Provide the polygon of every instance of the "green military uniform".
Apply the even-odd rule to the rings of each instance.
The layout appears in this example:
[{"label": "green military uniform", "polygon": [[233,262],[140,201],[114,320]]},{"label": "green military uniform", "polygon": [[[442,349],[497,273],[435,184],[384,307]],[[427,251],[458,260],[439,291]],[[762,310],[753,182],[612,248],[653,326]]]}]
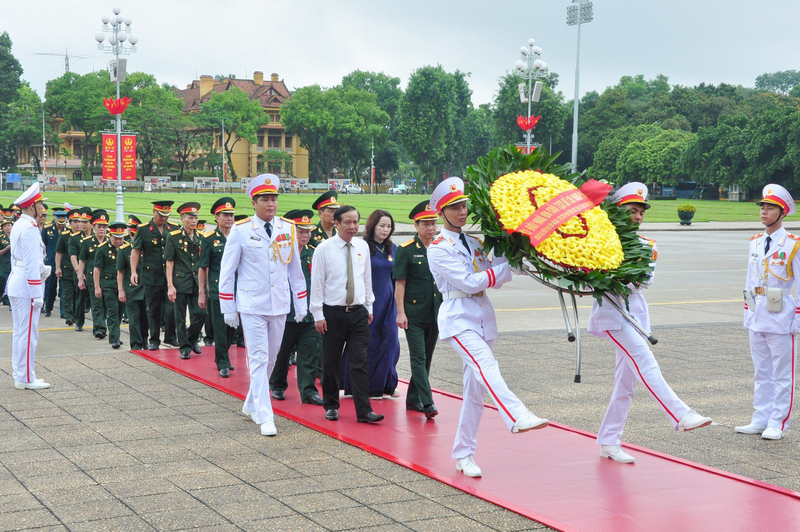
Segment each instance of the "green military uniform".
[{"label": "green military uniform", "polygon": [[[301,400],[305,402],[311,402],[315,396],[320,402],[314,404],[322,404],[316,385],[316,378],[322,375],[320,358],[321,348],[321,335],[315,330],[314,317],[309,311],[299,324],[296,320],[293,298],[291,298],[291,307],[287,318],[280,348],[276,357],[276,363],[270,378],[270,388],[275,392],[285,392],[288,387],[287,378],[291,353],[296,350],[297,354],[296,377]],[[306,290],[310,294],[311,286],[311,265],[315,248],[309,242],[300,252],[301,266],[306,280]],[[287,213],[283,218],[293,222],[299,228],[313,228],[310,221],[314,213],[309,210],[294,210]]]},{"label": "green military uniform", "polygon": [[[6,252],[2,255],[0,255],[0,296],[2,296],[3,304],[8,306],[9,302],[6,295],[4,296],[6,284],[11,271],[11,262],[10,237],[4,231],[0,231],[0,250],[8,248]],[[13,222],[4,219],[2,225],[10,224]]]},{"label": "green military uniform", "polygon": [[[75,270],[76,284],[76,293],[73,314],[76,331],[82,331],[85,321],[86,306],[88,301],[88,294],[87,290],[78,288],[79,282],[77,269]],[[76,263],[78,262],[83,240],[87,235],[82,232],[70,233],[67,260],[71,261],[74,256]],[[79,218],[86,221],[90,220],[92,211],[89,207],[85,207],[78,210],[78,214]]]},{"label": "green military uniform", "polygon": [[[94,233],[89,237],[85,237],[82,239],[80,252],[78,257],[79,261],[84,263],[84,267],[85,283],[91,306],[92,320],[93,322],[92,331],[95,337],[99,339],[104,339],[107,335],[107,330],[106,319],[109,308],[107,309],[103,297],[97,297],[95,293],[94,274],[95,258],[97,250],[101,245],[107,241],[107,238],[101,241]],[[106,211],[97,210],[93,214],[91,219],[93,228],[97,224],[108,225],[108,215]]]},{"label": "green military uniform", "polygon": [[[129,321],[129,330],[131,349],[143,350],[147,347],[148,333],[149,327],[145,302],[145,286],[140,282],[137,287],[130,283],[131,274],[130,259],[133,248],[131,243],[125,242],[116,253],[117,259],[116,267],[118,272],[123,272],[123,288],[126,298],[125,308]],[[139,261],[137,272],[141,280],[143,268],[143,262]]]},{"label": "green military uniform", "polygon": [[118,249],[111,242],[111,237],[107,237],[103,243],[98,246],[95,253],[94,266],[98,271],[101,294],[101,302],[106,314],[109,341],[115,350],[121,345],[120,336],[120,322],[117,280],[117,257]]},{"label": "green military uniform", "polygon": [[[139,282],[145,286],[145,297],[150,332],[148,346],[157,349],[160,342],[160,332],[162,313],[165,319],[165,342],[173,345],[177,344],[173,305],[167,296],[167,284],[165,275],[164,254],[165,245],[169,232],[176,230],[179,226],[165,222],[162,232],[151,220],[147,225],[139,227],[133,242],[133,248],[142,251],[138,262],[143,266]],[[166,214],[171,212],[172,201],[153,202],[157,210]]]},{"label": "green military uniform", "polygon": [[[199,307],[198,300],[199,285],[197,276],[200,263],[201,242],[202,238],[195,232],[191,236],[182,228],[171,231],[167,237],[164,253],[164,260],[173,262],[172,277],[172,284],[177,292],[174,304],[174,312],[178,344],[180,348],[182,358],[189,358],[189,352],[193,350],[199,355],[199,348],[197,344],[205,317],[204,311]],[[181,214],[196,213],[200,206],[194,202],[189,202],[178,208]],[[186,316],[187,306],[189,311],[190,327],[186,328]]]},{"label": "green military uniform", "polygon": [[[338,202],[338,192],[334,190],[323,193],[323,194],[318,197],[312,205],[312,209],[318,211],[330,207],[337,208],[341,206]],[[325,240],[329,238],[322,226],[321,222],[312,230],[309,245],[315,248]],[[334,226],[332,230],[331,236],[335,236],[337,232]]]},{"label": "green military uniform", "polygon": [[71,236],[79,233],[72,231],[70,227],[66,227],[62,231],[57,243],[56,252],[61,254],[60,271],[61,269],[61,291],[60,308],[62,316],[66,321],[66,325],[73,325],[75,318],[74,312],[77,289],[77,278],[69,256],[69,244]]},{"label": "green military uniform", "polygon": [[[438,338],[437,317],[442,298],[430,271],[427,259],[427,249],[418,235],[398,247],[393,268],[393,280],[406,280],[405,289],[404,308],[408,321],[408,327],[405,333],[408,344],[411,373],[406,399],[407,407],[413,407],[420,404],[426,407],[433,404],[429,375],[433,352]],[[418,219],[436,219],[436,213],[427,208],[427,203],[423,202],[412,210],[411,220],[416,212]]]},{"label": "green military uniform", "polygon": [[[212,345],[214,336],[214,323],[209,317],[208,308],[200,310],[205,314],[203,333],[203,340],[205,345]],[[201,257],[202,255],[202,250],[205,245],[206,238],[214,233],[214,231],[207,231],[205,226],[206,224],[206,220],[198,220],[195,232],[201,237],[200,243],[201,249]]]}]

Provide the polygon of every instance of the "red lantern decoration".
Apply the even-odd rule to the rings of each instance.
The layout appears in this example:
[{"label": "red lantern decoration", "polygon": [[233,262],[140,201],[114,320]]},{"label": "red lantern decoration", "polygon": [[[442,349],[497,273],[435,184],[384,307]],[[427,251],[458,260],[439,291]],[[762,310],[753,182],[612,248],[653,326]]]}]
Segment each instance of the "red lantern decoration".
[{"label": "red lantern decoration", "polygon": [[104,105],[109,111],[112,116],[117,115],[123,114],[131,100],[131,98],[127,97],[122,98],[118,99],[104,98]]},{"label": "red lantern decoration", "polygon": [[525,131],[528,131],[533,129],[541,118],[541,116],[532,116],[526,117],[521,115],[517,117],[517,123],[520,128]]}]

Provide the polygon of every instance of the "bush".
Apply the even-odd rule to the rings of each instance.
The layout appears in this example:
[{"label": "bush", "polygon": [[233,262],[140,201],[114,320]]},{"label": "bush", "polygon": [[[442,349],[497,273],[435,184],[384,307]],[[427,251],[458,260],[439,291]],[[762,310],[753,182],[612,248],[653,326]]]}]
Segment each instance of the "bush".
[{"label": "bush", "polygon": [[696,212],[696,206],[690,203],[685,203],[677,207],[677,211],[680,212]]}]

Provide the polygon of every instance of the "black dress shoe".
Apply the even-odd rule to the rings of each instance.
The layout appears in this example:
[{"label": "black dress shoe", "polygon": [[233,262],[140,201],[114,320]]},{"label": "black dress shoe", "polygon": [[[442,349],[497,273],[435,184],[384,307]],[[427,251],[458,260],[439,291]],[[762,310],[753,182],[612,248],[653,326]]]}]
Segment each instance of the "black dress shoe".
[{"label": "black dress shoe", "polygon": [[229,369],[228,368],[224,368],[220,370],[219,369],[219,373],[220,377],[224,378],[228,378],[230,375]]},{"label": "black dress shoe", "polygon": [[68,320],[65,320],[66,325],[69,326],[71,326],[75,323],[71,320],[67,319]]},{"label": "black dress shoe", "polygon": [[233,366],[229,366],[228,370],[229,369],[231,371],[233,371],[235,368]]},{"label": "black dress shoe", "polygon": [[368,412],[365,416],[356,418],[359,423],[375,423],[380,421],[384,419],[384,415],[380,414],[377,414],[373,412]]},{"label": "black dress shoe", "polygon": [[326,412],[325,417],[327,420],[331,420],[332,421],[338,420],[339,416],[338,415],[338,411],[335,409],[328,409]]},{"label": "black dress shoe", "polygon": [[113,349],[119,349],[120,345],[121,347],[121,342],[113,342],[111,345]]},{"label": "black dress shoe", "polygon": [[159,350],[160,344],[155,342],[152,342],[147,344],[147,350],[156,351],[154,350]]},{"label": "black dress shoe", "polygon": [[430,419],[438,415],[438,411],[433,403],[424,407],[424,412],[426,419]]},{"label": "black dress shoe", "polygon": [[122,320],[121,320],[123,324],[128,324],[129,322],[129,318],[125,317],[123,317]]},{"label": "black dress shoe", "polygon": [[205,346],[211,346],[214,344],[213,339],[209,338],[204,338],[203,341]]},{"label": "black dress shoe", "polygon": [[323,402],[322,398],[318,395],[313,396],[306,399],[302,400],[302,403],[306,404],[310,404],[318,406],[322,406]]},{"label": "black dress shoe", "polygon": [[272,393],[272,398],[276,400],[285,400],[285,392],[283,391],[277,390],[273,390]]},{"label": "black dress shoe", "polygon": [[410,411],[423,412],[425,411],[424,407],[421,402],[417,402],[415,403],[407,403],[406,405],[406,409]]},{"label": "black dress shoe", "polygon": [[45,317],[51,317],[51,311],[47,311],[46,313],[45,311]]},{"label": "black dress shoe", "polygon": [[202,354],[201,348],[197,342],[196,342],[192,344],[192,351],[197,354]]},{"label": "black dress shoe", "polygon": [[98,332],[94,334],[94,335],[96,339],[103,339],[105,338],[105,334],[101,332]]},{"label": "black dress shoe", "polygon": [[245,342],[244,340],[240,340],[236,342],[236,346],[241,348],[245,348],[246,346]]},{"label": "black dress shoe", "polygon": [[180,351],[180,358],[183,359],[189,359],[190,357],[190,350],[182,348]]},{"label": "black dress shoe", "polygon": [[80,332],[84,329],[83,328],[82,326],[75,326],[75,331]]}]

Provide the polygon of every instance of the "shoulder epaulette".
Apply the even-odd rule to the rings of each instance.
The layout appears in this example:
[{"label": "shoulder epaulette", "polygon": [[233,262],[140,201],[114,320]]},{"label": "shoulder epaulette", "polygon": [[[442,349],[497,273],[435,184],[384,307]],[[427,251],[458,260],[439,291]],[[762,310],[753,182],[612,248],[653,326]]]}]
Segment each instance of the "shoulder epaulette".
[{"label": "shoulder epaulette", "polygon": [[98,246],[98,249],[103,247],[107,245],[108,244],[108,240],[105,240],[103,243]]},{"label": "shoulder epaulette", "polygon": [[81,238],[81,242],[83,242],[92,238],[93,238],[93,235],[89,235]]},{"label": "shoulder epaulette", "polygon": [[126,247],[130,247],[133,245],[129,242],[124,242],[120,247],[120,249],[125,249]]},{"label": "shoulder epaulette", "polygon": [[204,238],[207,238],[215,234],[216,230],[210,230],[204,233],[201,233]]},{"label": "shoulder epaulette", "polygon": [[402,244],[401,243],[401,247],[407,247],[413,244],[414,243],[414,239],[412,239],[407,241]]},{"label": "shoulder epaulette", "polygon": [[762,236],[764,234],[762,233],[758,233],[750,238],[751,241],[756,239]]},{"label": "shoulder epaulette", "polygon": [[444,237],[442,236],[440,236],[438,237],[432,241],[432,244],[438,244],[444,240]]},{"label": "shoulder epaulette", "polygon": [[177,230],[170,231],[170,235],[176,235],[180,233],[181,231],[181,229],[175,229]]},{"label": "shoulder epaulette", "polygon": [[792,239],[796,241],[800,241],[800,237],[796,235],[789,233],[787,233],[787,236]]},{"label": "shoulder epaulette", "polygon": [[250,219],[249,217],[242,220],[235,222],[235,225],[240,225],[246,223],[250,221]]},{"label": "shoulder epaulette", "polygon": [[70,231],[70,236],[76,236],[80,233],[78,232],[76,232]]},{"label": "shoulder epaulette", "polygon": [[68,228],[66,228],[61,231],[61,234],[70,234],[71,232],[72,231]]}]

